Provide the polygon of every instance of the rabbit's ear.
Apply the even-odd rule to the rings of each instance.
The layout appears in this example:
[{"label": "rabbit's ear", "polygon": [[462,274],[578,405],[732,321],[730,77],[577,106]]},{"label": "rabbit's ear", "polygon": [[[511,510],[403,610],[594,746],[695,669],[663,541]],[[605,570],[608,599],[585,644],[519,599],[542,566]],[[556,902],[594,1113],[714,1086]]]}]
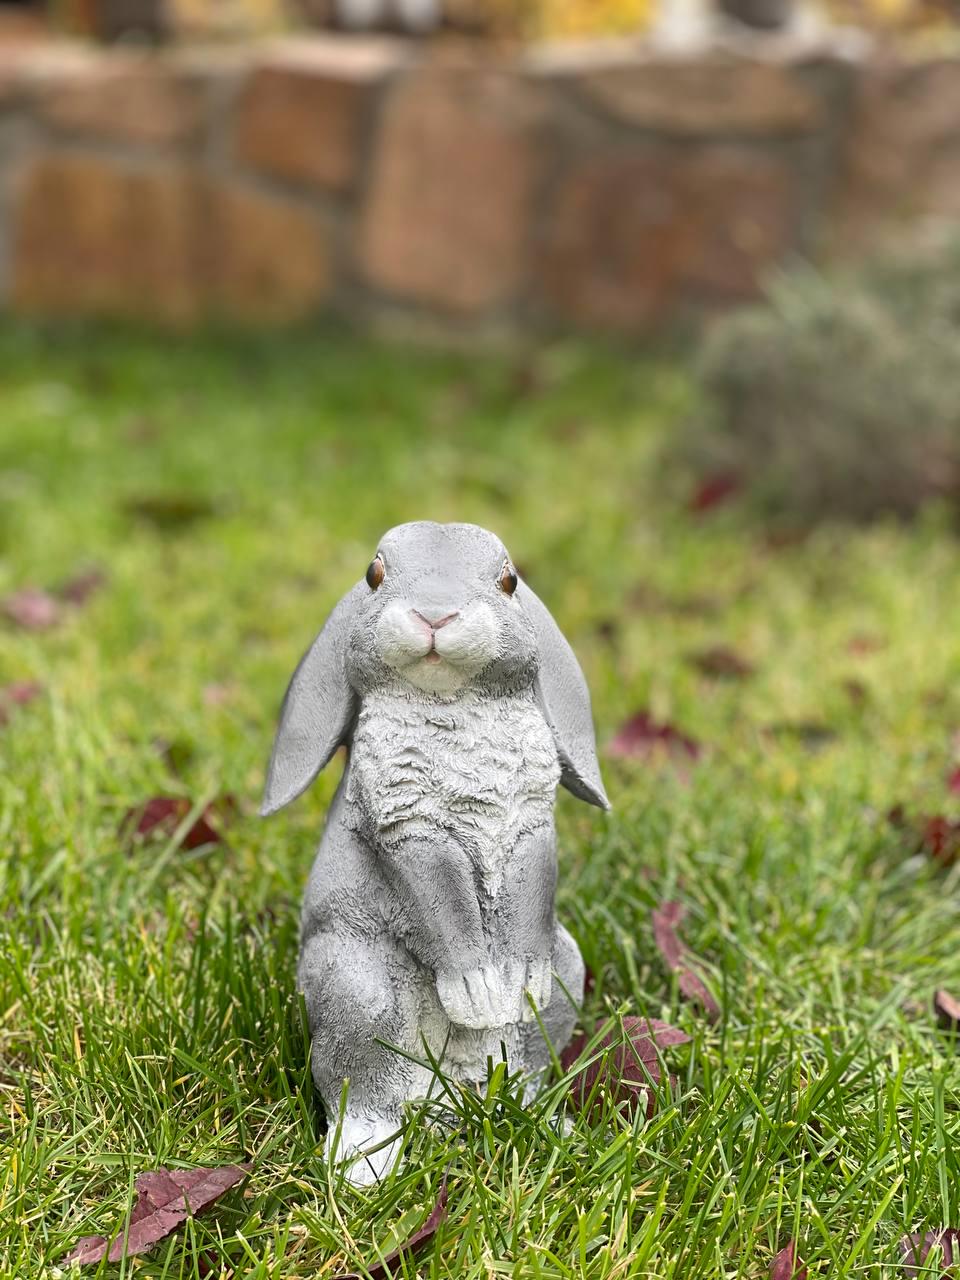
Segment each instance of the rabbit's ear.
[{"label": "rabbit's ear", "polygon": [[610,805],[605,793],[599,769],[589,693],[584,676],[574,653],[545,605],[526,583],[520,582],[517,597],[524,611],[531,620],[536,631],[541,662],[536,684],[536,693],[544,716],[553,734],[561,766],[561,783],[575,796],[598,807],[609,809]]},{"label": "rabbit's ear", "polygon": [[260,812],[261,816],[268,816],[294,800],[311,784],[339,746],[347,740],[356,712],[356,696],[348,684],[344,662],[347,634],[365,584],[359,583],[336,606],[320,633],[297,667],[285,695]]}]

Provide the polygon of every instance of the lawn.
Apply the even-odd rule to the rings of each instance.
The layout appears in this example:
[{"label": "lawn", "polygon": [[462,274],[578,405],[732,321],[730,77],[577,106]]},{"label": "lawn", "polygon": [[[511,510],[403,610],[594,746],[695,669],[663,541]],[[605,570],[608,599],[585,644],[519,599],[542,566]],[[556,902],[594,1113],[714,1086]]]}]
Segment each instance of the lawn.
[{"label": "lawn", "polygon": [[[0,683],[38,681],[43,692],[0,727],[0,1090],[0,1276],[51,1278],[78,1236],[117,1229],[140,1170],[251,1161],[248,1182],[135,1263],[86,1268],[85,1275],[299,1277],[362,1274],[426,1219],[446,1170],[450,1214],[408,1277],[761,1277],[791,1239],[811,1276],[894,1276],[903,1232],[960,1223],[960,1057],[930,1009],[936,987],[960,988],[959,865],[944,868],[918,849],[911,825],[923,815],[960,816],[947,780],[960,752],[960,549],[941,512],[911,528],[823,529],[800,542],[769,538],[738,501],[695,516],[658,453],[697,405],[682,363],[561,345],[516,359],[386,350],[334,334],[188,339],[11,328],[0,332],[0,595],[61,583],[94,566],[107,575],[101,589],[45,629],[0,626]],[[618,1010],[670,1020],[693,1038],[666,1053],[676,1080],[651,1119],[566,1111],[562,1082],[529,1114],[500,1071],[484,1097],[464,1098],[459,1129],[412,1125],[408,1159],[388,1185],[365,1193],[337,1189],[327,1171],[294,981],[298,901],[340,766],[269,823],[255,815],[280,698],[295,663],[342,592],[361,576],[384,528],[413,517],[471,520],[495,529],[563,626],[588,674],[612,813],[560,797],[561,910],[596,977],[586,1022]],[[133,840],[122,832],[126,812],[154,795],[184,796],[195,812],[218,797],[237,798],[226,842],[181,850],[175,837]],[[684,934],[724,1012],[714,1024],[681,996],[652,939],[651,910],[666,899],[685,904]],[[604,749],[624,719],[641,709],[703,744],[699,758],[612,759]],[[690,656],[722,645],[753,665],[746,679],[704,673]]]}]

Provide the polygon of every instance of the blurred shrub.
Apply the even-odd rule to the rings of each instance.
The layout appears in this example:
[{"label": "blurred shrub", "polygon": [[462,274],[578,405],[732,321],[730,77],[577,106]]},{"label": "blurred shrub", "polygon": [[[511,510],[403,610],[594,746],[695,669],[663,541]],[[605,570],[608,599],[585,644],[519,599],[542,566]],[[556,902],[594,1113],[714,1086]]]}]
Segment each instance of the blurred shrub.
[{"label": "blurred shrub", "polygon": [[656,8],[656,0],[444,0],[444,16],[455,26],[504,36],[537,39],[637,33],[649,25]]},{"label": "blurred shrub", "polygon": [[921,259],[893,261],[830,279],[807,268],[784,274],[770,289],[765,303],[718,321],[704,346],[698,369],[707,407],[679,444],[682,454],[703,474],[737,475],[770,514],[798,524],[833,516],[860,521],[886,514],[911,515],[929,498],[960,493],[960,243]]}]

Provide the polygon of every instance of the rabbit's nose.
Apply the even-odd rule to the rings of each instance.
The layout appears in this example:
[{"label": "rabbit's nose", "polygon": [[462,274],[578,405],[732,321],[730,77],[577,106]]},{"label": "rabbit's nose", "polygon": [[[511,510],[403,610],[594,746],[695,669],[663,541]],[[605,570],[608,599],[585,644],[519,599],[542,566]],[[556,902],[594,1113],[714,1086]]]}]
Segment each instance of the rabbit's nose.
[{"label": "rabbit's nose", "polygon": [[432,618],[425,615],[418,610],[414,609],[411,611],[434,631],[439,630],[459,616],[459,611],[453,611],[442,616]]}]

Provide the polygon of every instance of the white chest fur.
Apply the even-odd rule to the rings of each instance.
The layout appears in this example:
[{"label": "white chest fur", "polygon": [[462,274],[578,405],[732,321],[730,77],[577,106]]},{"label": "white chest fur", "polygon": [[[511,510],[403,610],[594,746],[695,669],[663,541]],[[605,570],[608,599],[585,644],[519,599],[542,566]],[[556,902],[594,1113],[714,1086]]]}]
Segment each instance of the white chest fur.
[{"label": "white chest fur", "polygon": [[458,840],[472,858],[488,894],[497,893],[503,866],[520,835],[550,822],[560,771],[554,742],[531,691],[502,698],[482,697],[471,692],[447,704],[407,691],[369,695],[364,701],[356,727],[347,795],[357,825],[374,829],[381,844],[442,836]]}]

